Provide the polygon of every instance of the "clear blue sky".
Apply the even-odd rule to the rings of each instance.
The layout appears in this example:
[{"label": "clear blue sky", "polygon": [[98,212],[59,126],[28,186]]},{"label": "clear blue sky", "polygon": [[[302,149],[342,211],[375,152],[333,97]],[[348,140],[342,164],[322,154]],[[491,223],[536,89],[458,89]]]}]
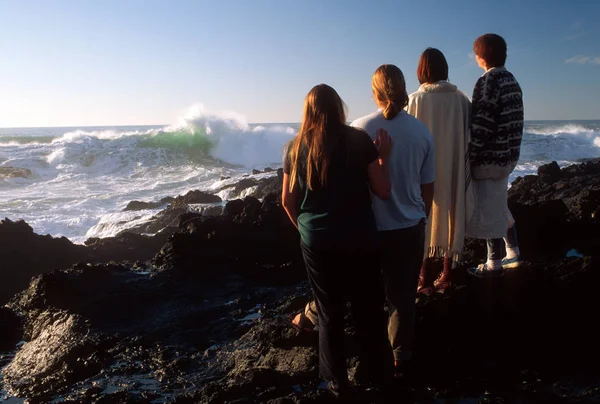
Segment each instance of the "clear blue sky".
[{"label": "clear blue sky", "polygon": [[450,64],[450,79],[470,97],[474,83],[482,73],[472,58],[472,42],[482,33],[495,32],[507,39],[509,54],[506,66],[516,75],[524,91],[526,119],[600,119],[600,0],[544,1],[464,1],[432,0],[428,1],[280,0],[73,0],[0,0],[0,127],[144,124],[171,124],[190,105],[200,101],[209,111],[233,111],[244,115],[249,122],[299,122],[303,99],[313,85],[323,82],[335,87],[348,105],[350,120],[374,110],[369,82],[374,71],[382,63],[397,64],[405,73],[409,93],[418,88],[415,71],[421,52],[428,46],[440,48]]}]

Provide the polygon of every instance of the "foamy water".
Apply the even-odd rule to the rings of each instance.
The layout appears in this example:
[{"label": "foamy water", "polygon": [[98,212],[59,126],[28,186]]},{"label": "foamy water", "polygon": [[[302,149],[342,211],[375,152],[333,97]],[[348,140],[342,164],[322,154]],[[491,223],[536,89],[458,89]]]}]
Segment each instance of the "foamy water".
[{"label": "foamy water", "polygon": [[582,159],[600,157],[600,121],[532,121],[525,123],[524,135],[521,148],[521,154],[519,163],[511,176],[510,181],[519,176],[537,173],[537,167],[555,160],[562,167],[577,163]]},{"label": "foamy water", "polygon": [[[285,125],[250,125],[241,117],[231,114],[218,115],[205,112],[201,106],[195,106],[176,125],[161,127],[140,127],[65,129],[0,129],[0,167],[11,167],[30,170],[31,174],[26,178],[0,178],[0,216],[12,219],[23,218],[39,233],[67,237],[79,244],[90,236],[101,237],[110,236],[138,221],[152,216],[157,211],[121,212],[130,200],[156,201],[166,196],[178,196],[194,189],[214,190],[222,176],[232,177],[231,181],[249,172],[253,168],[280,167],[284,145],[296,134],[296,127]],[[98,224],[103,224],[106,232],[98,231]],[[110,219],[114,226],[105,225]]]},{"label": "foamy water", "polygon": [[[39,233],[67,237],[79,244],[89,237],[106,237],[146,220],[158,211],[121,212],[130,200],[157,201],[164,197],[182,195],[193,189],[214,191],[246,174],[253,168],[280,167],[284,145],[295,135],[299,124],[248,124],[244,118],[235,113],[217,114],[208,112],[200,105],[195,105],[176,124],[162,127],[40,128],[0,129],[0,167],[11,167],[29,170],[32,174],[25,178],[0,176],[0,217],[23,218]],[[520,162],[512,176],[534,174],[540,165],[555,160],[563,167],[584,158],[600,157],[600,121],[579,121],[541,122],[526,122]],[[220,181],[221,176],[231,176],[229,180]]]}]

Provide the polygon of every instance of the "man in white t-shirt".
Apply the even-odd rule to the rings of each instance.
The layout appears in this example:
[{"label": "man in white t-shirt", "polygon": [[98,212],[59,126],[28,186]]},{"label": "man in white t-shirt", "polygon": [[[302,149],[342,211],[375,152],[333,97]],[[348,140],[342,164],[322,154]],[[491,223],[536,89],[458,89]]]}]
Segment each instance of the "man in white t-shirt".
[{"label": "man in white t-shirt", "polygon": [[390,316],[388,334],[393,351],[397,377],[401,376],[407,363],[411,359],[414,340],[415,310],[415,300],[419,274],[424,254],[425,223],[431,208],[435,175],[435,166],[434,143],[431,133],[424,124],[403,110],[407,104],[408,98],[404,77],[400,69],[392,65],[381,65],[372,78],[373,97],[380,110],[354,121],[350,125],[365,130],[373,140],[377,139],[377,130],[381,128],[387,131],[392,140],[393,147],[389,161],[389,170],[392,186],[390,199],[384,201],[376,197],[372,198],[372,206],[380,236],[382,256],[382,269],[385,279],[387,300]]}]

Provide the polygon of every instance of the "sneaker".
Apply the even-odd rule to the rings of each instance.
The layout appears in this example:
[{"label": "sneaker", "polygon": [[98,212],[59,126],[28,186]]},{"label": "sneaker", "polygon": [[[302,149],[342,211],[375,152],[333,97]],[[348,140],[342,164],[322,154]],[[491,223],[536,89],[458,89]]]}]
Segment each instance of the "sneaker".
[{"label": "sneaker", "polygon": [[340,396],[343,392],[343,390],[338,383],[331,381],[329,381],[327,385],[327,389],[334,397],[339,398]]},{"label": "sneaker", "polygon": [[503,268],[497,269],[488,269],[487,263],[483,263],[478,265],[477,267],[471,267],[467,269],[467,273],[470,275],[481,279],[490,277],[501,276],[503,275]]},{"label": "sneaker", "polygon": [[505,269],[514,269],[519,267],[520,263],[520,259],[519,255],[509,259],[507,258],[503,258],[502,261],[502,268]]}]

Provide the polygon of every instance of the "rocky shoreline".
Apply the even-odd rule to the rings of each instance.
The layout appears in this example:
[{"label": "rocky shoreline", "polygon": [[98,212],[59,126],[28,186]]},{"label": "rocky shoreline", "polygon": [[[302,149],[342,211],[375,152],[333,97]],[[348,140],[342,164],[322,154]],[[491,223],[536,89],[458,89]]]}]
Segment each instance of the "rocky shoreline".
[{"label": "rocky shoreline", "polygon": [[[25,398],[30,402],[143,403],[295,403],[328,402],[328,395],[318,388],[315,334],[299,334],[288,325],[288,317],[302,308],[310,296],[296,233],[280,205],[281,173],[268,178],[249,177],[234,185],[238,194],[246,190],[246,198],[221,203],[223,214],[212,216],[191,211],[185,206],[214,199],[197,191],[157,203],[169,205],[150,224],[160,231],[154,236],[126,232],[109,239],[89,239],[83,247],[64,239],[38,235],[24,221],[0,221],[0,304],[0,353],[3,396]],[[561,169],[554,163],[540,167],[538,175],[515,179],[509,191],[509,205],[518,224],[520,246],[526,265],[495,280],[468,279],[463,267],[453,272],[453,285],[446,293],[419,300],[414,375],[392,387],[386,402],[541,402],[600,402],[599,332],[593,319],[600,300],[595,290],[600,281],[600,159]],[[475,263],[485,255],[483,242],[468,239],[464,266]],[[348,322],[348,349],[353,353],[352,322]],[[384,397],[356,397],[361,402],[383,402]],[[356,368],[356,360],[351,360],[351,374]]]}]

